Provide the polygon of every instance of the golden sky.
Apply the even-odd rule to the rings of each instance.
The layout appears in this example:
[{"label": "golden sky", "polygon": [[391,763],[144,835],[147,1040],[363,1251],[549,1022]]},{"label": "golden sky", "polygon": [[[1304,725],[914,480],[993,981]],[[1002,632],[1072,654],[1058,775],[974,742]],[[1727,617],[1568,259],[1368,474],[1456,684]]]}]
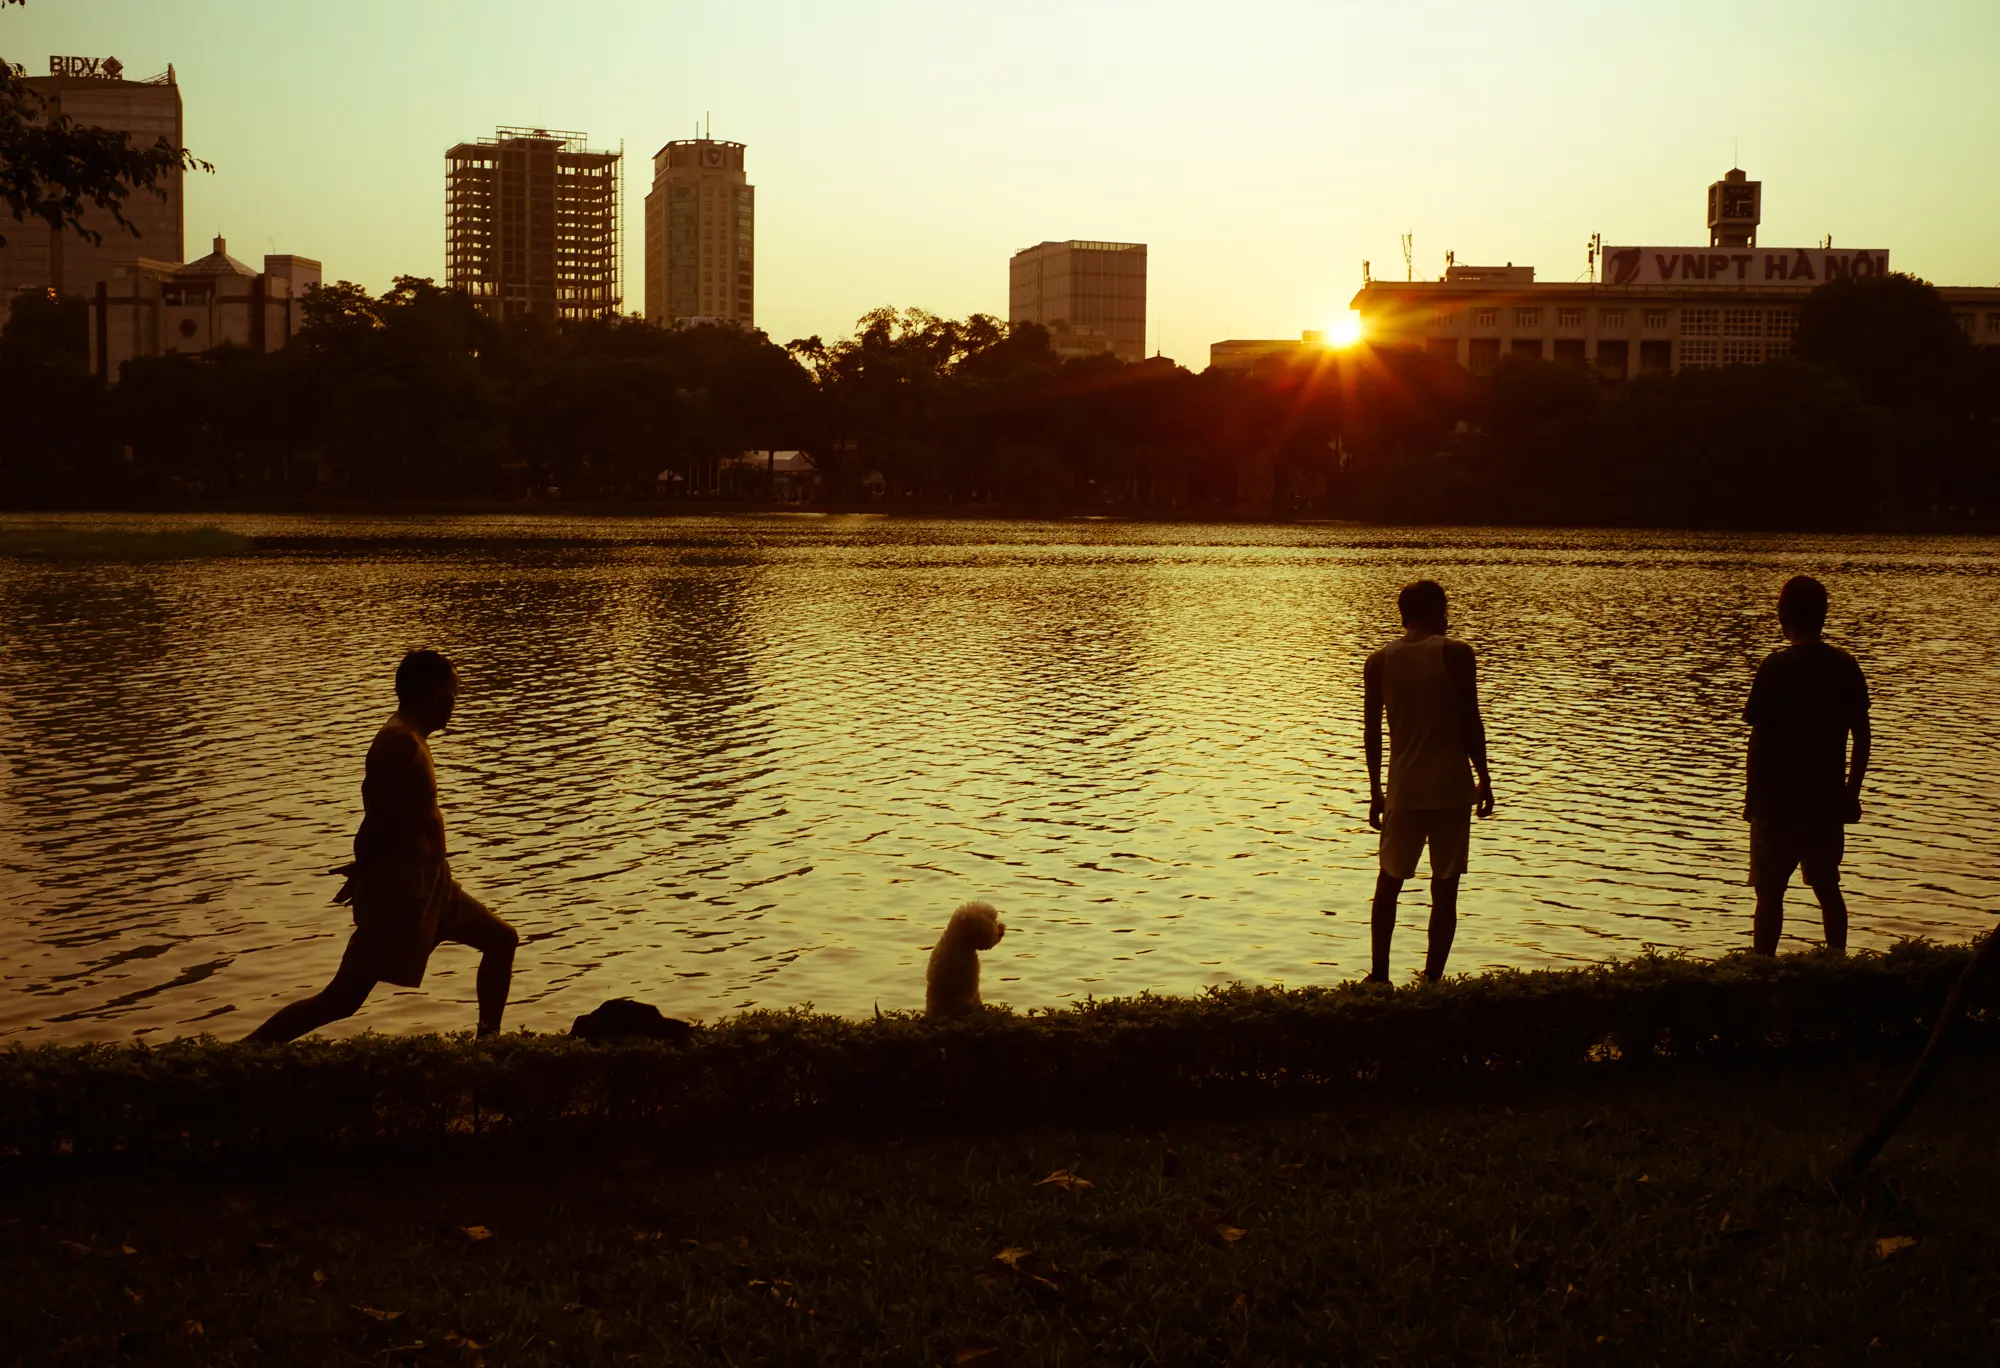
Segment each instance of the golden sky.
[{"label": "golden sky", "polygon": [[0,10],[0,53],[40,73],[50,54],[116,55],[139,77],[176,66],[190,144],[218,173],[191,179],[186,202],[190,252],[219,229],[245,260],[275,249],[321,258],[328,274],[383,288],[395,274],[443,275],[443,149],[513,123],[584,131],[595,146],[627,148],[627,307],[642,299],[641,209],[654,149],[711,116],[714,136],[745,142],[758,200],[757,322],[776,339],[840,333],[881,303],[1005,314],[1008,255],[1039,240],[1077,237],[1148,242],[1152,345],[1197,368],[1218,338],[1292,336],[1342,315],[1367,257],[1378,276],[1401,276],[1400,233],[1414,233],[1417,274],[1437,275],[1450,248],[1461,262],[1534,264],[1545,281],[1581,278],[1587,236],[1647,245],[1704,242],[1703,189],[1736,159],[1765,183],[1763,242],[1888,247],[1894,265],[1944,284],[2000,283],[1999,5],[1990,0],[1630,3],[1286,0],[1032,0],[1006,5],[933,0],[527,3],[517,0],[361,0],[311,6],[292,0],[33,0]]}]

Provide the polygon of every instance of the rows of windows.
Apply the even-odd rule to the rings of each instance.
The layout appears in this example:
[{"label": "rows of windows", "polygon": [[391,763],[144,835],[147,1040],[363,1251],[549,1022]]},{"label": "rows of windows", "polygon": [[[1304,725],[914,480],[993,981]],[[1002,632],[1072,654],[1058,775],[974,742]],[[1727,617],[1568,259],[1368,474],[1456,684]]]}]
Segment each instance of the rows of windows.
[{"label": "rows of windows", "polygon": [[[1564,306],[1554,309],[1556,328],[1560,330],[1582,330],[1587,324],[1587,309],[1581,306]],[[1603,331],[1623,331],[1628,325],[1628,310],[1621,307],[1605,307],[1597,310],[1597,325]],[[1539,307],[1522,306],[1511,309],[1512,326],[1517,329],[1541,328],[1545,311]],[[1480,329],[1499,328],[1503,311],[1497,307],[1478,307],[1471,310],[1473,327]],[[1436,331],[1456,330],[1460,313],[1454,309],[1438,309],[1429,316],[1429,327]],[[1647,331],[1663,331],[1668,327],[1669,315],[1666,308],[1643,309],[1642,324]]]}]

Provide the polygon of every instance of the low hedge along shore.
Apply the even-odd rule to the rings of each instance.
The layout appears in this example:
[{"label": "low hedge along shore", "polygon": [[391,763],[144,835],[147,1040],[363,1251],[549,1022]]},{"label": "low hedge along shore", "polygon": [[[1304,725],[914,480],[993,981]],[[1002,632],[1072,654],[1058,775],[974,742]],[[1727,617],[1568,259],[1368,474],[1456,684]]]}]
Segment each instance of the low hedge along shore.
[{"label": "low hedge along shore", "polygon": [[944,1023],[905,1013],[858,1021],[803,1010],[747,1013],[699,1028],[685,1043],[591,1044],[556,1035],[385,1037],[261,1047],[202,1038],[163,1045],[17,1046],[0,1051],[0,1152],[21,1161],[61,1155],[168,1159],[321,1150],[425,1150],[513,1142],[577,1141],[667,1132],[715,1136],[805,1125],[962,1119],[1112,1116],[1156,1107],[1307,1094],[1368,1082],[1431,1083],[1478,1076],[1552,1080],[1668,1062],[1749,1057],[1835,1046],[1921,1042],[1971,949],[1912,940],[1880,953],[1699,960],[1654,956],[1566,971],[1504,971],[1393,991],[1360,985],[1290,990],[1232,987],[1189,998],[1143,996],[1019,1014],[999,1009]]}]

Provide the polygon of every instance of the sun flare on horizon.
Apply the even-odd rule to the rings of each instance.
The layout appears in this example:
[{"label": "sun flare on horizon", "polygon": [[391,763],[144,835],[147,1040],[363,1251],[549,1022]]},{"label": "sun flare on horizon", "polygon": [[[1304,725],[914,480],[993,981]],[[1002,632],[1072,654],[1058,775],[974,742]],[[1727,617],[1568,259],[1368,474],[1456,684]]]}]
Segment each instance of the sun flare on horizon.
[{"label": "sun flare on horizon", "polygon": [[1362,340],[1364,332],[1359,315],[1350,314],[1332,322],[1323,333],[1325,345],[1337,349],[1344,349],[1354,346]]}]

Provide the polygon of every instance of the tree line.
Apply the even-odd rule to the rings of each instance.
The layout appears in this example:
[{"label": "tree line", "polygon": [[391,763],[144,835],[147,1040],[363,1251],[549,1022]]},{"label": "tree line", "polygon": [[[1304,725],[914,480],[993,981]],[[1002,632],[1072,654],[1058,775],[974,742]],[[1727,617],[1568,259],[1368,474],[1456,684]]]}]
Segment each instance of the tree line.
[{"label": "tree line", "polygon": [[1825,284],[1804,301],[1792,358],[1611,382],[1554,362],[1508,357],[1487,377],[1421,352],[1362,345],[1343,351],[1306,348],[1250,372],[1190,371],[1165,360],[1058,359],[1040,326],[883,308],[861,318],[852,337],[775,343],[761,333],[706,326],[672,331],[620,316],[560,327],[486,318],[465,294],[407,276],[379,296],[346,281],[308,293],[298,336],[270,354],[235,348],[132,359],[108,387],[88,372],[84,302],[21,294],[0,337],[0,393],[11,435],[0,447],[0,497],[15,506],[269,502],[306,495],[368,501],[756,499],[770,492],[736,456],[775,449],[805,452],[826,505],[1167,516],[1348,517],[1368,520],[1823,528],[1981,524],[2000,514],[2000,348],[1974,348],[1937,292],[1919,280],[1898,276]]}]

